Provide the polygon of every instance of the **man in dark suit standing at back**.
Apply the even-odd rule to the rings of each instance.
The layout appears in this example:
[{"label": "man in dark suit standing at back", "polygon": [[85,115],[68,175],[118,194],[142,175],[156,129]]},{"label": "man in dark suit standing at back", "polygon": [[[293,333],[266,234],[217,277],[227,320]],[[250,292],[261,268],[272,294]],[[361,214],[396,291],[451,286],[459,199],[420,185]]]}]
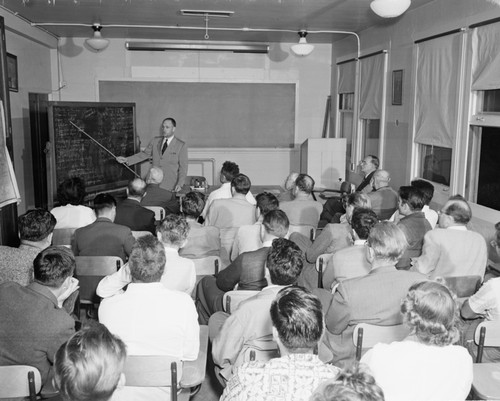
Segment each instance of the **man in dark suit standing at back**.
[{"label": "man in dark suit standing at back", "polygon": [[152,159],[152,165],[159,167],[163,170],[164,175],[164,179],[160,187],[170,191],[178,192],[184,184],[187,175],[188,163],[188,148],[185,142],[175,137],[176,122],[173,118],[169,117],[163,120],[161,130],[161,135],[153,138],[144,150],[134,155],[127,157],[118,156],[116,160],[120,163],[125,163],[128,165],[134,165],[143,161]]},{"label": "man in dark suit standing at back", "polygon": [[154,212],[143,207],[140,203],[146,192],[146,182],[139,178],[136,178],[128,182],[127,193],[127,199],[124,200],[117,206],[116,211],[115,223],[129,227],[133,231],[150,231],[153,235],[156,233],[155,224],[155,216]]}]

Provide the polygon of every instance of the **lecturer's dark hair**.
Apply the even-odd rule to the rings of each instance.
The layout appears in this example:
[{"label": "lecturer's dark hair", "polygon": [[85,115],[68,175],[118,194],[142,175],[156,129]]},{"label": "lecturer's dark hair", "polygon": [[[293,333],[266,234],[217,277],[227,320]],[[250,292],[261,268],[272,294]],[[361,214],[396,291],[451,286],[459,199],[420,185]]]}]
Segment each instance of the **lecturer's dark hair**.
[{"label": "lecturer's dark hair", "polygon": [[177,123],[176,125],[176,121],[175,119],[171,117],[169,117],[165,118],[162,122],[162,124],[166,121],[171,121],[174,128],[175,126],[176,128]]}]

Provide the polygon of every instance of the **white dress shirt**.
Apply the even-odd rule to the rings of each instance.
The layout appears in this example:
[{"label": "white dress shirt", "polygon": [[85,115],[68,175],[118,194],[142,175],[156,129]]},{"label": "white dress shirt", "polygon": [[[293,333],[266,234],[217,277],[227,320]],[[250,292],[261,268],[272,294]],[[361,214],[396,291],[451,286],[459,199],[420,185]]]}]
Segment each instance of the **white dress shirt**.
[{"label": "white dress shirt", "polygon": [[82,205],[74,205],[68,204],[68,205],[56,207],[51,210],[51,214],[56,218],[57,222],[54,228],[57,229],[74,228],[78,228],[86,226],[94,222],[96,218],[94,211],[90,208],[86,206]]},{"label": "white dress shirt", "polygon": [[[227,182],[222,184],[219,188],[215,190],[210,193],[207,200],[203,211],[201,215],[204,219],[207,216],[208,209],[213,201],[217,199],[227,199],[232,198],[231,187],[231,183]],[[245,196],[248,202],[255,206],[256,202],[254,197],[250,191]]]}]

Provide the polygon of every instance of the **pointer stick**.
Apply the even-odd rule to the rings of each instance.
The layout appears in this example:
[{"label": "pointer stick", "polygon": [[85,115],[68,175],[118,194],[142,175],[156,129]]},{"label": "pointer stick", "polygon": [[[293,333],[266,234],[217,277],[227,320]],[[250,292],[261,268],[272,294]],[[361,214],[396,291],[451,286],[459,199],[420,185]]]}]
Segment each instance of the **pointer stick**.
[{"label": "pointer stick", "polygon": [[[118,158],[112,152],[92,137],[88,134],[86,132],[71,121],[69,121],[72,125],[89,138],[100,147],[108,153],[115,159]],[[128,166],[126,164],[122,164],[122,165],[133,173],[136,177],[141,178],[137,173]]]}]

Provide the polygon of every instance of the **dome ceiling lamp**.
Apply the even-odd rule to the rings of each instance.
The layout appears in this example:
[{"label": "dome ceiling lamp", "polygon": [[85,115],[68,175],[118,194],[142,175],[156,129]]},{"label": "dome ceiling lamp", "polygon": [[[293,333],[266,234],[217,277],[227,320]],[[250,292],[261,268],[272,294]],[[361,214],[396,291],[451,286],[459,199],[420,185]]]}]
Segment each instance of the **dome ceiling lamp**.
[{"label": "dome ceiling lamp", "polygon": [[97,52],[101,51],[108,47],[109,43],[109,40],[102,37],[101,32],[102,27],[99,23],[95,23],[91,26],[94,32],[93,37],[86,39],[86,43],[89,47]]},{"label": "dome ceiling lamp", "polygon": [[291,46],[291,49],[294,54],[301,57],[304,57],[308,55],[313,51],[314,47],[314,45],[307,43],[306,37],[308,33],[307,32],[306,30],[300,30],[298,33],[299,37],[299,41],[298,43]]},{"label": "dome ceiling lamp", "polygon": [[409,8],[411,4],[411,0],[375,0],[370,3],[371,10],[379,16],[385,18],[393,18],[397,17],[401,15]]}]

